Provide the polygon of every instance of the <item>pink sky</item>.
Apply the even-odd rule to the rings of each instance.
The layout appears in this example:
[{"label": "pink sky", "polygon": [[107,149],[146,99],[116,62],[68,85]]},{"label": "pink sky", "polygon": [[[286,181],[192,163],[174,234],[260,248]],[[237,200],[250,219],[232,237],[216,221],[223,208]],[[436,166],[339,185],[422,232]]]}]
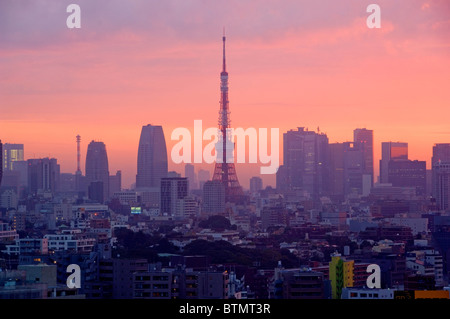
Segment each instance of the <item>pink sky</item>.
[{"label": "pink sky", "polygon": [[[76,134],[82,137],[82,170],[88,142],[94,139],[106,142],[111,174],[123,170],[123,187],[129,187],[135,178],[138,140],[142,124],[163,125],[169,154],[169,169],[183,172],[183,166],[171,163],[170,151],[174,143],[169,137],[175,127],[193,128],[194,120],[201,119],[205,128],[216,125],[219,106],[219,75],[221,67],[221,38],[224,25],[227,33],[227,63],[230,79],[230,107],[233,127],[279,128],[281,137],[283,132],[301,126],[314,130],[318,127],[328,135],[330,142],[344,142],[352,139],[354,128],[363,127],[374,130],[376,176],[382,141],[409,142],[409,158],[430,161],[433,143],[450,143],[450,2],[445,0],[417,0],[375,1],[381,8],[382,29],[368,29],[366,7],[374,1],[352,0],[339,1],[259,0],[203,1],[199,0],[133,1],[19,1],[7,0],[0,3],[0,138],[5,143],[24,143],[26,158],[51,156],[59,160],[63,172],[74,172],[76,168]],[[81,6],[82,29],[68,29],[66,8],[72,2]],[[248,187],[250,177],[258,174],[260,165],[237,165],[237,173],[242,185]],[[265,183],[275,185],[275,176],[264,176]],[[213,165],[203,165],[205,169],[213,170]]]}]

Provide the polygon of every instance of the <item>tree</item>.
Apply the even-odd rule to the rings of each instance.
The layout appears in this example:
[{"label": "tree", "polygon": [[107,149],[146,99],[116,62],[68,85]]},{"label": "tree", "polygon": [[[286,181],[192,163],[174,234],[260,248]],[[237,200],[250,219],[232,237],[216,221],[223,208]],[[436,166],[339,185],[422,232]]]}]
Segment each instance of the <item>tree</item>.
[{"label": "tree", "polygon": [[209,228],[215,230],[219,230],[232,229],[232,227],[230,222],[226,217],[219,215],[212,215],[214,216],[210,216],[207,220],[204,220],[199,223],[199,227],[204,228]]}]

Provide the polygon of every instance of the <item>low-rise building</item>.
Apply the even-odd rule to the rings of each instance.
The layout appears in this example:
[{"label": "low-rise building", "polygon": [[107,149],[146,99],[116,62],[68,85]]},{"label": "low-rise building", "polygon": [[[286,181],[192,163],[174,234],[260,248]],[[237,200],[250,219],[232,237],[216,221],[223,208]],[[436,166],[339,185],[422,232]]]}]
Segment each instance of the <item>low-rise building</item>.
[{"label": "low-rise building", "polygon": [[394,299],[394,294],[395,290],[391,289],[384,289],[372,288],[374,289],[367,288],[345,287],[342,291],[341,299],[380,299],[384,300],[389,299]]}]

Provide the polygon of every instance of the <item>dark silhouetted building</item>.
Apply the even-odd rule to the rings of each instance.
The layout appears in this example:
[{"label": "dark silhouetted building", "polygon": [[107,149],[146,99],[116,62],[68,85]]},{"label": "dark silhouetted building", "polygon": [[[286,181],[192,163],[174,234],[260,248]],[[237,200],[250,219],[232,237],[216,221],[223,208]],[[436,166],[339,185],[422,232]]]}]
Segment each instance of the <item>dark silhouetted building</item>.
[{"label": "dark silhouetted building", "polygon": [[98,182],[101,182],[103,185],[103,200],[101,203],[109,198],[109,169],[108,158],[105,144],[102,142],[91,141],[88,146],[86,157],[86,162],[85,166],[86,170],[86,182],[89,190],[91,183],[96,182],[95,188],[98,189]]},{"label": "dark silhouetted building", "polygon": [[171,178],[161,178],[161,197],[160,212],[167,215],[176,217],[181,215],[183,208],[183,204],[182,200],[188,195],[188,179],[180,177],[175,177]]},{"label": "dark silhouetted building", "polygon": [[[1,185],[3,173],[3,164],[1,161],[0,166],[0,187]],[[3,145],[0,139],[0,155],[3,160]]]},{"label": "dark silhouetted building", "polygon": [[4,145],[3,143],[2,158],[2,163],[3,171],[12,171],[13,169],[13,163],[16,161],[24,161],[24,145],[22,144],[15,144],[5,143]]},{"label": "dark silhouetted building", "polygon": [[441,210],[446,210],[450,208],[450,144],[436,144],[433,146],[432,167],[432,195],[436,200],[437,207]]},{"label": "dark silhouetted building", "polygon": [[270,207],[264,207],[260,214],[261,214],[261,225],[263,229],[266,229],[273,226],[285,226],[283,227],[289,226],[290,218],[288,210],[282,205],[277,206]]},{"label": "dark silhouetted building", "polygon": [[415,187],[417,195],[426,195],[426,161],[397,160],[391,160],[388,164],[388,183],[390,183],[395,187]]},{"label": "dark silhouetted building", "polygon": [[287,167],[284,165],[280,165],[276,173],[276,188],[278,192],[284,192],[289,191],[289,177]]},{"label": "dark silhouetted building", "polygon": [[345,178],[344,173],[344,143],[330,143],[329,146],[329,177],[330,185],[329,192],[330,196],[334,199],[342,200],[344,197],[344,182]]},{"label": "dark silhouetted building", "polygon": [[258,193],[263,187],[263,183],[261,178],[256,176],[257,177],[252,177],[250,180],[250,192],[254,193]]},{"label": "dark silhouetted building", "polygon": [[59,189],[60,175],[60,166],[57,162],[57,159],[51,158],[44,158],[40,159],[27,159],[28,171],[28,187],[30,192],[35,194],[41,191],[50,191],[53,193]]},{"label": "dark silhouetted building", "polygon": [[302,190],[308,192],[312,199],[317,200],[319,197],[328,193],[328,138],[326,134],[306,130],[302,127],[298,127],[297,131],[291,130],[283,134],[283,164],[287,170],[288,182],[288,186],[289,190]]},{"label": "dark silhouetted building", "polygon": [[191,190],[196,189],[198,189],[198,185],[196,176],[195,172],[195,168],[194,165],[188,163],[188,164],[185,165],[185,177],[188,178],[189,186],[189,187]]},{"label": "dark silhouetted building", "polygon": [[150,124],[142,127],[139,143],[137,164],[136,187],[138,190],[140,189],[160,187],[161,179],[167,177],[168,171],[168,164],[166,144],[162,126],[154,126]]},{"label": "dark silhouetted building", "polygon": [[311,271],[299,269],[287,269],[281,271],[279,284],[282,291],[282,299],[324,299],[324,274],[320,272]]},{"label": "dark silhouetted building", "polygon": [[76,176],[75,174],[67,173],[61,173],[60,176],[60,191],[63,192],[75,192],[76,190]]},{"label": "dark silhouetted building", "polygon": [[354,130],[354,142],[359,148],[363,154],[363,175],[370,175],[371,179],[371,187],[373,184],[374,169],[373,150],[373,130],[369,130],[365,128],[358,128]]},{"label": "dark silhouetted building", "polygon": [[183,267],[161,269],[161,267],[148,267],[152,269],[146,272],[137,272],[133,274],[133,290],[135,299],[226,299],[228,295],[228,289],[229,275],[226,271],[222,272],[218,271],[196,271]]},{"label": "dark silhouetted building", "polygon": [[223,184],[219,181],[207,181],[203,187],[203,207],[202,211],[207,214],[217,214],[225,212],[225,188]]},{"label": "dark silhouetted building", "polygon": [[104,183],[101,181],[92,181],[94,182],[89,183],[88,190],[88,198],[95,201],[99,203],[103,203],[105,201],[104,192]]},{"label": "dark silhouetted building", "polygon": [[209,180],[210,180],[210,172],[207,170],[200,169],[198,172],[198,176],[199,188],[201,190],[203,189],[203,185]]},{"label": "dark silhouetted building", "polygon": [[408,143],[398,142],[382,142],[382,157],[380,161],[380,183],[389,183],[388,172],[389,167],[388,167],[390,160],[408,160]]},{"label": "dark silhouetted building", "polygon": [[433,146],[432,164],[434,164],[440,162],[450,162],[450,143],[438,143]]},{"label": "dark silhouetted building", "polygon": [[361,149],[359,144],[354,143],[350,142],[344,142],[343,145],[344,151],[343,155],[344,163],[344,194],[347,196],[352,194],[363,195],[363,190],[364,160],[364,153]]},{"label": "dark silhouetted building", "polygon": [[102,284],[101,289],[103,293],[103,298],[108,299],[110,298],[115,299],[134,299],[133,284],[133,279],[134,273],[147,271],[148,267],[148,263],[146,259],[115,259],[104,259],[99,261],[99,282]]},{"label": "dark silhouetted building", "polygon": [[113,197],[114,193],[116,193],[121,192],[122,188],[122,172],[119,170],[118,170],[115,175],[110,175],[109,178],[109,196],[110,198]]},{"label": "dark silhouetted building", "polygon": [[412,291],[419,290],[435,290],[436,288],[435,283],[435,279],[434,275],[428,275],[413,274],[406,276],[404,287],[405,291],[412,290]]}]

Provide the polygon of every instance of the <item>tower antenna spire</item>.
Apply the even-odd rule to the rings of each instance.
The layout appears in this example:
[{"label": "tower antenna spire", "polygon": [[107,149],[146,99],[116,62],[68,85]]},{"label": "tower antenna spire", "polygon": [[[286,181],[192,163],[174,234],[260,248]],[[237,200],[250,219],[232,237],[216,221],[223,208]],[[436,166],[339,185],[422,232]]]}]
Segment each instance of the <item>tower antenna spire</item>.
[{"label": "tower antenna spire", "polygon": [[226,59],[225,44],[226,40],[225,31],[225,27],[223,27],[223,70],[221,71],[226,72]]}]

